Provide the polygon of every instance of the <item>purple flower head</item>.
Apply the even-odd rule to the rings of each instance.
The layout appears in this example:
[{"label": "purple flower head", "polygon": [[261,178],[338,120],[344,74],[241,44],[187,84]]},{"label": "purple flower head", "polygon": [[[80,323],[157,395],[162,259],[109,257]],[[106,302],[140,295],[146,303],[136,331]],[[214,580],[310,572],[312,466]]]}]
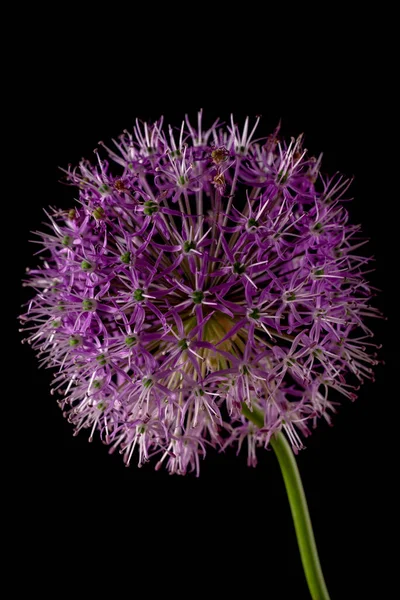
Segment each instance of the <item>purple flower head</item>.
[{"label": "purple flower head", "polygon": [[[118,448],[128,466],[135,455],[139,466],[154,457],[156,469],[164,465],[173,473],[199,472],[200,460],[209,448],[247,441],[249,465],[256,465],[256,446],[267,446],[272,435],[283,429],[296,452],[320,416],[329,421],[334,407],[328,393],[333,389],[353,400],[359,383],[372,376],[371,368],[376,362],[365,317],[379,316],[370,305],[371,289],[363,277],[369,260],[356,254],[362,243],[358,226],[350,225],[343,201],[350,182],[339,175],[327,179],[320,174],[321,158],[308,157],[301,137],[288,143],[279,140],[279,128],[265,140],[255,139],[257,123],[239,128],[232,119],[226,129],[217,121],[205,131],[200,111],[196,127],[187,118],[179,130],[163,129],[161,120],[151,125],[137,121],[132,134],[127,131],[96,155],[96,164],[83,160],[77,168],[66,170],[66,181],[79,190],[79,203],[71,211],[50,210],[48,232],[39,234],[41,266],[30,271],[27,283],[36,292],[22,318],[29,342],[37,351],[42,365],[56,369],[52,391],[61,394],[60,405],[77,432],[88,428],[91,441],[96,433],[112,452]],[[243,407],[264,414],[264,427],[258,430],[243,414]]]}]

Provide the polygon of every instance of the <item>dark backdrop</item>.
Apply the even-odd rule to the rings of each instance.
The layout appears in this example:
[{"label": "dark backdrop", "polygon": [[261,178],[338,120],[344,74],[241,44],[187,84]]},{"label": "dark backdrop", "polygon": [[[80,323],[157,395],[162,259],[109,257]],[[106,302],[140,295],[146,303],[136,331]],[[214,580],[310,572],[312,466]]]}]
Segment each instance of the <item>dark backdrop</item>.
[{"label": "dark backdrop", "polygon": [[392,281],[397,276],[398,234],[398,185],[386,149],[394,117],[386,74],[371,58],[349,45],[349,52],[318,65],[319,45],[304,55],[295,43],[285,61],[265,45],[265,59],[246,51],[244,64],[236,59],[236,49],[203,45],[180,62],[181,43],[167,40],[157,48],[156,64],[144,44],[130,53],[115,46],[101,50],[96,43],[86,51],[78,30],[58,41],[56,30],[24,57],[17,104],[18,173],[10,203],[19,231],[14,246],[19,268],[13,267],[16,287],[10,322],[14,356],[18,357],[17,384],[13,396],[17,428],[10,447],[17,461],[12,486],[18,507],[16,556],[24,555],[34,568],[30,586],[43,590],[49,586],[49,572],[58,565],[58,586],[113,585],[123,580],[132,591],[154,595],[158,583],[162,593],[208,596],[252,595],[261,590],[264,598],[308,598],[284,488],[273,452],[260,451],[257,469],[247,468],[245,454],[210,452],[201,466],[201,478],[172,476],[153,470],[153,466],[124,468],[120,455],[110,456],[98,440],[89,445],[85,431],[75,438],[49,392],[50,372],[40,371],[29,347],[20,346],[15,319],[26,296],[18,287],[26,265],[34,266],[30,231],[40,228],[47,204],[71,207],[75,191],[59,184],[59,168],[91,156],[100,138],[106,141],[133,125],[135,117],[154,119],[164,113],[167,123],[179,124],[186,111],[194,118],[199,107],[210,124],[218,114],[226,121],[232,111],[239,122],[262,113],[261,133],[269,134],[280,118],[285,136],[304,134],[310,153],[324,152],[323,171],[353,175],[351,214],[371,240],[363,251],[376,257],[372,283],[382,290],[375,302],[390,320],[373,323],[385,365],[377,366],[375,383],[366,383],[354,405],[345,399],[331,429],[322,422],[298,457],[326,578],[333,599],[362,598],[373,589],[376,598],[387,597],[380,591],[389,570],[390,553],[385,550],[393,525],[391,514],[393,463],[387,464],[388,448],[393,440],[387,432],[394,420],[398,395],[393,376],[400,358],[398,346],[397,300]]}]

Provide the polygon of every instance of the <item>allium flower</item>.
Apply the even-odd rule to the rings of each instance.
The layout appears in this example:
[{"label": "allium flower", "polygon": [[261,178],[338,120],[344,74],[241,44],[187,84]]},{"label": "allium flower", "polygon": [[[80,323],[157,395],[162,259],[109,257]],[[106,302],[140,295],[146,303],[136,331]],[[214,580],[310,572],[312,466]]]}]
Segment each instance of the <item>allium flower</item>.
[{"label": "allium flower", "polygon": [[[302,439],[321,416],[329,422],[334,405],[329,396],[332,389],[353,400],[359,383],[372,376],[371,366],[376,362],[365,318],[378,315],[370,305],[371,289],[364,278],[369,259],[356,255],[363,242],[358,227],[350,224],[343,204],[350,182],[338,174],[328,179],[320,174],[321,158],[309,157],[301,139],[279,142],[278,129],[265,140],[257,140],[247,118],[242,131],[233,121],[225,128],[217,122],[204,131],[200,112],[196,128],[186,119],[179,131],[162,129],[162,120],[151,125],[136,122],[133,135],[125,131],[111,149],[100,143],[109,159],[96,151],[96,164],[85,161],[66,171],[66,180],[80,191],[78,205],[69,211],[50,210],[48,233],[39,233],[43,263],[30,271],[27,283],[36,291],[22,320],[43,365],[56,369],[53,390],[62,393],[61,406],[77,432],[88,428],[91,441],[96,432],[111,451],[120,450],[128,466],[135,454],[139,466],[153,457],[157,469],[164,465],[173,473],[199,472],[200,461],[209,446],[222,448],[247,441],[249,465],[256,465],[256,446],[268,446],[272,436],[283,429],[295,452],[302,447]],[[262,415],[263,426],[258,428],[247,417],[253,413]]]}]

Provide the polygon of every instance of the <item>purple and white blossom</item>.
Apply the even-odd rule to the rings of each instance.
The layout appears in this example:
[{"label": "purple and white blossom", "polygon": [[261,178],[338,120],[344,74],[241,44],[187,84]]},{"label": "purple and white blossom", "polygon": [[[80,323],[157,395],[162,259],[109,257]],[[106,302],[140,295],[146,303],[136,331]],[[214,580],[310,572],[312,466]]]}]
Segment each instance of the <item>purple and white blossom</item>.
[{"label": "purple and white blossom", "polygon": [[[66,181],[80,192],[78,204],[69,211],[50,209],[48,232],[39,234],[41,266],[28,271],[27,283],[35,292],[22,318],[28,341],[37,352],[42,365],[55,369],[53,391],[61,395],[60,405],[77,432],[88,428],[91,441],[96,432],[111,451],[119,450],[128,466],[135,454],[139,466],[154,457],[156,469],[164,465],[173,473],[199,472],[200,459],[210,447],[222,448],[247,440],[249,464],[256,465],[256,446],[267,446],[272,435],[283,429],[296,452],[320,416],[328,421],[335,408],[328,395],[332,389],[353,400],[360,383],[371,376],[376,359],[372,333],[365,319],[379,314],[370,304],[372,289],[365,280],[369,259],[356,253],[364,243],[358,226],[350,224],[343,202],[351,181],[338,175],[328,178],[320,174],[321,159],[308,156],[301,137],[288,143],[279,140],[279,128],[265,140],[256,139],[257,121],[239,128],[232,119],[226,128],[217,121],[204,131],[201,111],[194,127],[187,117],[178,130],[164,129],[162,119],[154,124],[136,122],[133,133],[124,132],[110,149],[102,143],[94,165],[83,159],[78,167],[66,170]],[[264,427],[258,430],[242,413],[243,404],[264,414]]]}]

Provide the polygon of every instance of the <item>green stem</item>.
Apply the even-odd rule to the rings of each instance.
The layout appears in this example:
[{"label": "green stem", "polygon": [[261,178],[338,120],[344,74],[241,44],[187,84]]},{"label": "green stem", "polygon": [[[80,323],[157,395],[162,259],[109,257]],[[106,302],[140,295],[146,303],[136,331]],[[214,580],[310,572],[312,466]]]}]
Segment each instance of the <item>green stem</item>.
[{"label": "green stem", "polygon": [[[283,434],[279,432],[271,438],[271,445],[275,452],[279,463],[285,484],[296,532],[302,562],[309,589],[313,600],[329,600],[329,594],[324,579],[318,555],[306,499],[300,475],[293,453],[288,442]],[[242,404],[242,412],[245,417],[259,427],[264,427],[264,419],[262,413],[254,409],[250,411],[246,404]]]}]

